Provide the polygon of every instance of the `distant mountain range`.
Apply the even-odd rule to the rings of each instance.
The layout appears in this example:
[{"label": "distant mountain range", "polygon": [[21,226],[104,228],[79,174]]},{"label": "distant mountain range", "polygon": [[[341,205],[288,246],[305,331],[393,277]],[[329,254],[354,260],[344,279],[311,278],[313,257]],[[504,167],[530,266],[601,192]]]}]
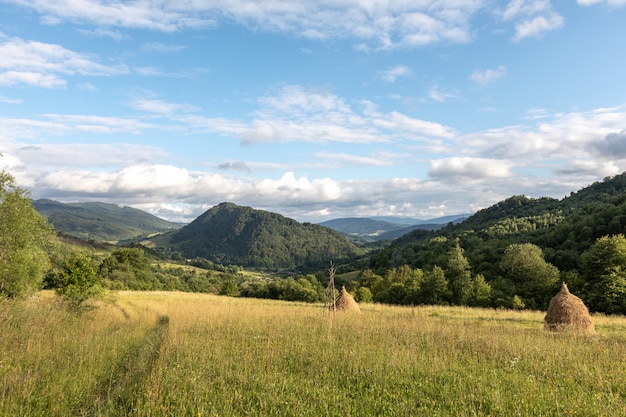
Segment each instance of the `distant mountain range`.
[{"label": "distant mountain range", "polygon": [[392,240],[397,238],[416,229],[427,230],[438,230],[451,222],[456,224],[462,222],[472,214],[460,214],[458,215],[446,216],[425,220],[402,217],[384,216],[376,216],[368,218],[340,218],[326,221],[319,224],[337,231],[343,234],[354,241],[373,241]]},{"label": "distant mountain range", "polygon": [[105,242],[111,242],[115,243],[123,240],[134,239],[152,234],[165,232],[178,229],[183,225],[169,222],[143,211],[129,207],[97,202],[77,203],[63,203],[47,199],[40,199],[32,202],[34,208],[52,224],[57,231],[86,241]]}]

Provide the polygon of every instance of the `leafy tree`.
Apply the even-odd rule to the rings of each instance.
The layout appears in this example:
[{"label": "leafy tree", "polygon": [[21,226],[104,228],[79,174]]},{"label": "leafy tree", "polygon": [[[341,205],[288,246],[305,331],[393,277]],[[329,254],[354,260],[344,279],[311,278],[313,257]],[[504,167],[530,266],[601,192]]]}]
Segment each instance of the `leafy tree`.
[{"label": "leafy tree", "polygon": [[457,241],[455,246],[449,250],[448,254],[447,267],[445,274],[449,284],[451,292],[451,300],[454,305],[465,305],[470,294],[471,288],[471,271],[469,262],[465,256],[463,250]]},{"label": "leafy tree", "polygon": [[162,285],[155,276],[150,269],[150,260],[145,256],[144,251],[140,248],[120,248],[113,251],[109,257],[104,259],[100,265],[99,269],[99,273],[109,281],[108,286],[113,289],[150,290],[155,290],[162,289]]},{"label": "leafy tree", "polygon": [[36,212],[32,206],[27,191],[17,186],[13,177],[5,171],[0,171],[0,296],[15,297],[22,296],[36,291],[41,288],[45,273],[50,265],[50,260],[47,252],[53,242],[54,232],[43,217]]},{"label": "leafy tree", "polygon": [[613,236],[605,236],[598,239],[582,256],[583,272],[586,279],[585,289],[587,301],[591,309],[608,313],[626,313],[626,238],[622,234]]},{"label": "leafy tree", "polygon": [[225,280],[220,287],[219,294],[220,295],[232,296],[236,296],[238,293],[238,287],[235,281],[230,279],[229,280]]},{"label": "leafy tree", "polygon": [[403,283],[398,282],[394,282],[386,289],[378,293],[374,297],[374,301],[387,304],[405,304],[407,296],[407,291]]},{"label": "leafy tree", "polygon": [[552,296],[551,291],[558,286],[559,272],[557,268],[551,264],[545,261],[541,248],[533,244],[527,243],[525,244],[510,244],[505,251],[500,265],[505,277],[515,284],[517,294],[522,298],[526,306],[530,308],[547,308],[547,304]]},{"label": "leafy tree", "polygon": [[55,278],[56,292],[65,298],[73,308],[78,308],[87,300],[101,293],[100,278],[96,272],[91,254],[87,252],[81,253],[74,253],[68,256],[65,260],[62,268]]},{"label": "leafy tree", "polygon": [[372,292],[366,287],[360,287],[355,290],[354,295],[355,301],[360,302],[367,303],[372,301],[373,299]]},{"label": "leafy tree", "polygon": [[471,306],[480,307],[487,307],[490,305],[492,289],[489,283],[486,282],[485,278],[481,273],[472,278],[467,292],[467,304]]},{"label": "leafy tree", "polygon": [[450,293],[443,269],[436,265],[431,271],[427,271],[424,275],[424,280],[420,289],[419,298],[420,303],[427,304],[447,304],[448,302]]}]

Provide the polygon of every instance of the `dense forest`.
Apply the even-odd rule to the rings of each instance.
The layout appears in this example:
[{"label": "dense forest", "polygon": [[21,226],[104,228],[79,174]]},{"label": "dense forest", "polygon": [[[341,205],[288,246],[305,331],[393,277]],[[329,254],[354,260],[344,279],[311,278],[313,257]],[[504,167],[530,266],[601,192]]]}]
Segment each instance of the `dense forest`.
[{"label": "dense forest", "polygon": [[220,264],[235,264],[247,267],[309,269],[327,264],[329,260],[350,258],[357,255],[358,249],[341,234],[328,228],[309,223],[302,224],[296,221],[277,214],[236,205],[232,203],[222,203],[210,209],[187,226],[167,236],[168,240],[163,241],[164,237],[157,238],[159,247],[165,245],[181,253],[188,258],[202,257]]},{"label": "dense forest", "polygon": [[[572,291],[578,293],[588,304],[592,310],[626,314],[626,243],[623,235],[626,230],[626,173],[593,184],[561,200],[546,198],[533,199],[523,196],[515,196],[478,212],[460,224],[448,226],[437,232],[415,231],[404,236],[371,257],[366,265],[367,269],[353,287],[366,286],[374,293],[374,300],[404,304],[419,303],[442,303],[510,307],[545,308],[551,296],[557,291],[561,281],[566,281]],[[432,295],[433,289],[423,289],[438,281],[437,296]],[[414,275],[424,275],[425,279],[409,279],[408,267]],[[422,290],[414,292],[417,284]]]}]

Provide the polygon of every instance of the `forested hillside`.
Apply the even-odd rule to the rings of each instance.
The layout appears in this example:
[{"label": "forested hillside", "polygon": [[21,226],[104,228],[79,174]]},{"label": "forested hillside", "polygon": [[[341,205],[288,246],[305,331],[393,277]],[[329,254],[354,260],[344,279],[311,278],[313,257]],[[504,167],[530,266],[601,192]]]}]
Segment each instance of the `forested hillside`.
[{"label": "forested hillside", "polygon": [[40,199],[32,202],[33,206],[59,232],[88,241],[105,242],[115,242],[135,238],[148,234],[178,229],[183,225],[166,221],[143,211],[129,207],[97,202],[75,203],[63,203],[46,199]]},{"label": "forested hillside", "polygon": [[626,173],[593,184],[561,200],[546,198],[533,199],[523,196],[515,196],[477,213],[459,225],[450,225],[437,232],[414,231],[393,242],[390,246],[371,257],[367,269],[357,281],[351,283],[353,289],[368,287],[375,300],[396,303],[432,303],[482,305],[488,306],[545,308],[551,296],[556,292],[561,281],[567,281],[572,291],[579,294],[593,310],[626,313],[626,183]]},{"label": "forested hillside", "polygon": [[331,261],[349,258],[357,255],[358,249],[339,233],[328,228],[308,223],[303,224],[277,214],[240,206],[230,203],[222,203],[212,208],[188,225],[169,236],[168,245],[181,252],[188,258],[202,257],[220,264],[276,268],[298,268],[324,265]]}]

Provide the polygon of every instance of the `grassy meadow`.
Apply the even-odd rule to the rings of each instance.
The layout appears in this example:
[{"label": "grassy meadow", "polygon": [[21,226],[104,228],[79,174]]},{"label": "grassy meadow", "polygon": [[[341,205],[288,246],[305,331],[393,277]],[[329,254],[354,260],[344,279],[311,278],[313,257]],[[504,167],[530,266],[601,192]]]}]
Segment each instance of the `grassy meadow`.
[{"label": "grassy meadow", "polygon": [[490,416],[626,416],[626,317],[593,316],[598,335],[591,337],[548,333],[542,330],[543,313],[445,307],[397,307],[361,304],[362,314],[325,314],[320,305],[224,297],[202,294],[155,292],[118,292],[94,309],[79,315],[66,311],[53,294],[45,292],[20,302],[0,300],[0,416]]}]

